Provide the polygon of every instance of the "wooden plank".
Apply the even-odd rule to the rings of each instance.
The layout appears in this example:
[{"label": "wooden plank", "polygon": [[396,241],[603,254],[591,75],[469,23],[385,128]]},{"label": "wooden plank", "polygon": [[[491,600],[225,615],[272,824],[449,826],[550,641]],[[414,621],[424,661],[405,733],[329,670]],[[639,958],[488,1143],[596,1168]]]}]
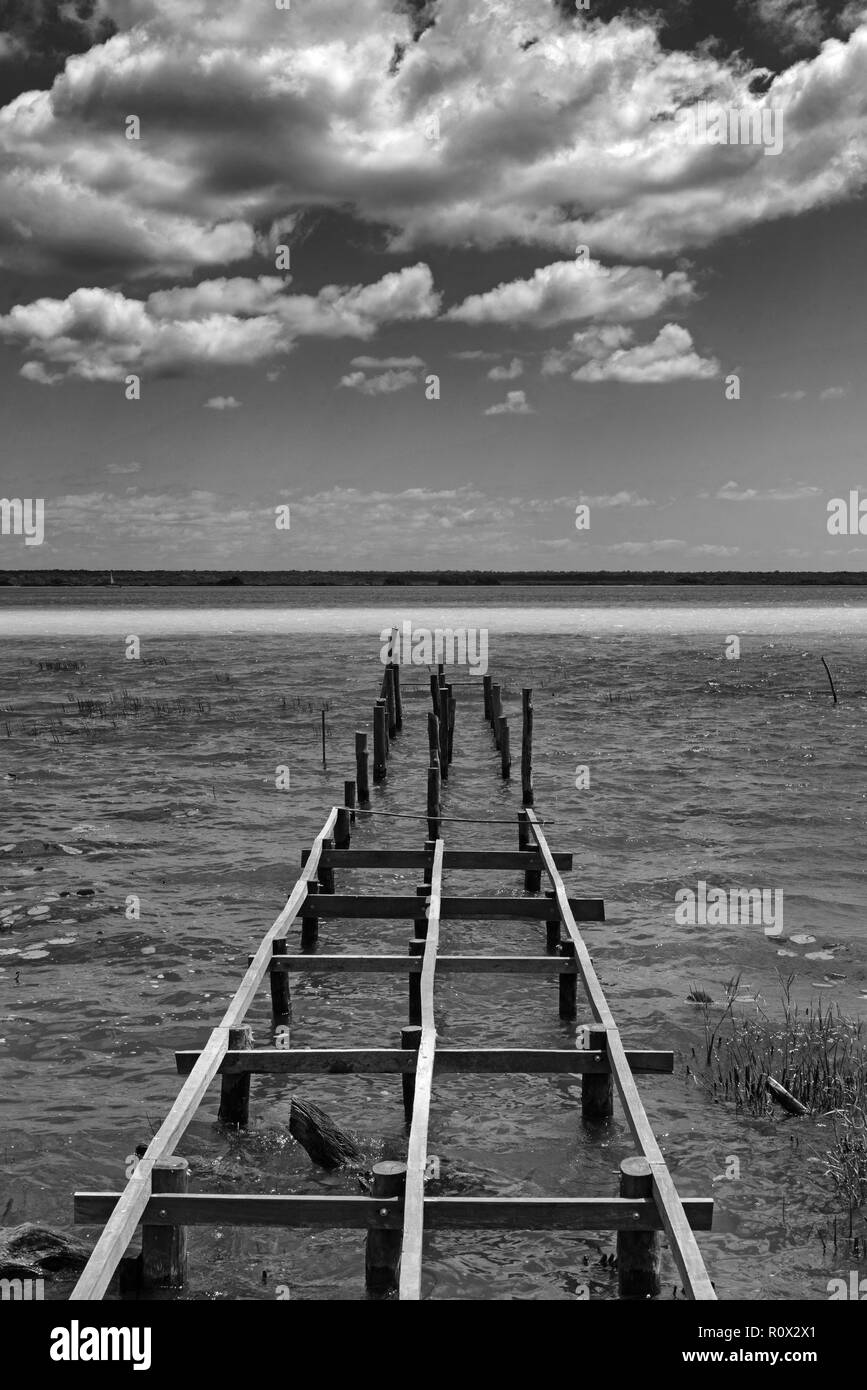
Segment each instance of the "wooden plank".
[{"label": "wooden plank", "polygon": [[[150,1198],[142,1217],[149,1225],[212,1225],[362,1229],[375,1225],[394,1230],[403,1227],[403,1203],[397,1198],[334,1195],[173,1194]],[[507,1229],[561,1232],[594,1230],[633,1231],[664,1229],[654,1200],[611,1197],[542,1198],[457,1197],[426,1197],[424,1204],[425,1224],[430,1229]],[[87,1225],[107,1219],[119,1200],[118,1194],[98,1192],[75,1193],[75,1223]],[[693,1229],[712,1229],[714,1198],[684,1199],[684,1209]]]},{"label": "wooden plank", "polygon": [[316,874],[323,839],[330,835],[338,808],[333,808],[314,843],[312,853],[284,908],[264,938],[238,989],[233,997],[219,1026],[215,1028],[165,1119],[150,1142],[100,1236],[70,1296],[70,1301],[98,1300],[104,1296],[120,1260],[125,1252],[151,1194],[151,1173],[155,1163],[171,1155],[198,1108],[227,1051],[229,1029],[241,1022],[258,987],[266,974],[274,940],[283,935],[293,922],[307,895],[307,881]]},{"label": "wooden plank", "polygon": [[[347,850],[325,849],[320,862],[323,866],[359,869],[373,868],[420,869],[431,863],[431,857],[425,850],[360,848]],[[544,861],[537,851],[463,850],[446,849],[444,853],[444,870],[465,871],[488,869],[492,870],[511,869],[520,870],[544,868]],[[570,871],[573,866],[573,854],[551,852],[557,869]],[[302,866],[306,861],[310,850],[304,849],[301,854]]]},{"label": "wooden plank", "polygon": [[436,1048],[436,1035],[434,1009],[434,987],[440,923],[444,844],[439,838],[435,844],[427,919],[428,923],[420,985],[421,1003],[421,1039],[417,1057],[415,1093],[408,1149],[404,1212],[404,1226],[399,1283],[399,1300],[420,1301],[423,1236],[424,1232],[424,1184],[427,1161],[427,1140]]},{"label": "wooden plank", "polygon": [[[422,958],[392,955],[285,955],[274,959],[271,966],[272,973],[421,973],[423,963]],[[576,973],[577,967],[573,959],[551,956],[503,956],[437,955],[437,970],[454,973],[497,973],[545,976]]]},{"label": "wooden plank", "polygon": [[[270,1048],[226,1052],[218,1069],[220,1075],[286,1075],[302,1073],[367,1074],[417,1073],[417,1052],[409,1048],[344,1048],[310,1049]],[[611,1069],[606,1053],[598,1050],[557,1049],[459,1048],[438,1048],[435,1053],[438,1073],[521,1074],[605,1074]],[[666,1050],[632,1049],[624,1054],[631,1069],[638,1073],[669,1074],[673,1073],[674,1053]],[[183,1074],[191,1070],[199,1054],[193,1051],[175,1053],[178,1072]]]},{"label": "wooden plank", "polygon": [[[418,916],[419,898],[411,895],[333,894],[311,894],[308,899],[309,914],[320,918],[389,919],[413,918]],[[527,897],[460,896],[441,899],[440,920],[546,920],[552,917],[552,900]],[[564,899],[567,911],[573,919],[595,922],[605,921],[603,899]]]},{"label": "wooden plank", "polygon": [[640,1151],[652,1166],[654,1195],[670,1245],[671,1251],[688,1296],[698,1301],[711,1301],[716,1299],[702,1256],[641,1101],[624,1047],[589,955],[571,912],[564,885],[554,864],[543,833],[534,812],[528,808],[527,816],[532,834],[544,859],[564,926],[575,947],[576,958],[594,1017],[606,1030],[608,1056],[613,1077],[631,1133]]},{"label": "wooden plank", "polygon": [[[181,1224],[185,1226],[219,1224],[242,1226],[324,1227],[338,1229],[368,1229],[373,1226],[400,1231],[403,1225],[403,1202],[397,1198],[376,1198],[361,1196],[230,1194],[198,1194],[186,1193],[183,1206],[175,1205],[174,1194],[169,1204],[161,1197],[151,1197],[143,1212],[142,1221],[155,1226]],[[119,1199],[117,1194],[98,1192],[80,1192],[75,1194],[74,1217],[76,1224],[94,1224],[110,1217]]]}]

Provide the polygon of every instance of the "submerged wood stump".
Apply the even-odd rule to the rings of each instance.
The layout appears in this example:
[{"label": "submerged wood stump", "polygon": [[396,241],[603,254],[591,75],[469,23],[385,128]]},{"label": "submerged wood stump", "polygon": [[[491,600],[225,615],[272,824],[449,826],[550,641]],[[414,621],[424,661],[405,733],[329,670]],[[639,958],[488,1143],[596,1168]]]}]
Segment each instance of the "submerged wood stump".
[{"label": "submerged wood stump", "polygon": [[304,1148],[314,1163],[327,1169],[335,1169],[347,1164],[353,1164],[361,1161],[362,1153],[356,1142],[347,1132],[340,1129],[326,1112],[302,1097],[292,1096],[289,1125],[290,1135]]}]

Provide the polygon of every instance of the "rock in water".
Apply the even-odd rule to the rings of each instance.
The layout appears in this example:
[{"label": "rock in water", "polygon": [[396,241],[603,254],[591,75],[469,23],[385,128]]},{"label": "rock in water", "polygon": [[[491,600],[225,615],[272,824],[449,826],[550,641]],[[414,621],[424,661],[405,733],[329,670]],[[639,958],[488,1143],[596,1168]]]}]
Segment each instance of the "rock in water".
[{"label": "rock in water", "polygon": [[73,1274],[81,1270],[89,1259],[90,1250],[78,1241],[62,1233],[29,1223],[9,1228],[0,1228],[0,1278],[26,1278]]},{"label": "rock in water", "polygon": [[346,1164],[359,1163],[363,1157],[359,1147],[347,1132],[340,1130],[326,1113],[308,1101],[292,1096],[289,1130],[293,1138],[304,1147],[313,1162],[326,1168],[333,1169]]}]

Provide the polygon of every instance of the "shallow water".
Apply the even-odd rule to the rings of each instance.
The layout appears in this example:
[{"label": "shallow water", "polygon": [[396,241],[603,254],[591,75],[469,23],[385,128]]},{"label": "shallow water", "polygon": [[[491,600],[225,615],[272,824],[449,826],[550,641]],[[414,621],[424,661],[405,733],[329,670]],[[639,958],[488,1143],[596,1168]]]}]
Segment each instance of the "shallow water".
[{"label": "shallow water", "polygon": [[[698,1237],[721,1298],[826,1298],[828,1278],[846,1276],[853,1259],[830,1235],[838,1208],[820,1162],[827,1132],[780,1118],[758,1121],[711,1102],[685,1070],[702,1038],[701,1012],[685,998],[695,984],[717,997],[739,972],[742,996],[778,1008],[778,971],[795,972],[795,993],[862,1016],[867,998],[863,862],[867,720],[865,589],[407,590],[207,590],[0,590],[0,743],[3,749],[0,915],[0,1056],[3,1078],[2,1225],[28,1220],[69,1227],[73,1190],[120,1189],[127,1155],[159,1124],[179,1086],[172,1052],[202,1045],[296,877],[301,855],[354,772],[353,730],[368,727],[380,678],[379,631],[393,622],[488,629],[490,671],[506,685],[506,712],[519,727],[521,685],[535,687],[535,801],[553,847],[575,852],[569,893],[604,896],[608,921],[584,931],[627,1043],[677,1049],[675,1075],[638,1082],[681,1194],[716,1196],[715,1232]],[[445,1077],[435,1084],[429,1149],[442,1161],[442,1193],[609,1195],[631,1143],[620,1115],[602,1137],[580,1130],[578,1085],[565,1077]],[[427,1239],[425,1292],[429,1297],[570,1299],[586,1283],[591,1297],[616,1298],[616,1274],[600,1263],[614,1237],[449,1232]],[[272,1298],[279,1283],[301,1298],[363,1298],[363,1239],[360,1233],[193,1230],[189,1297]],[[215,1128],[216,1087],[182,1142],[197,1187],[228,1191],[358,1191],[354,1173],[320,1174],[287,1135],[289,1088],[272,1080],[255,1080],[250,1134],[233,1139]],[[576,1026],[559,1021],[553,982],[448,974],[437,982],[438,1028],[442,1044],[562,1046]],[[293,1045],[394,1045],[405,1016],[405,986],[388,976],[311,976],[294,983]],[[460,671],[454,761],[445,813],[479,820],[514,815],[520,805],[520,780],[504,785],[483,719],[479,677]],[[304,1078],[303,1093],[361,1134],[372,1158],[406,1143],[397,1077]],[[673,894],[698,882],[784,890],[785,932],[773,940],[758,926],[678,926]],[[425,801],[427,678],[423,667],[404,670],[405,725],[375,805],[415,813]],[[529,924],[444,924],[442,950],[534,951],[541,931]],[[324,924],[320,941],[330,949],[406,950],[408,923]],[[354,844],[421,845],[425,822],[380,819],[356,827]],[[507,826],[446,825],[446,841],[469,847],[514,843]],[[414,885],[414,874],[338,875],[338,887]],[[446,879],[456,892],[496,891],[490,875]],[[144,707],[125,716],[109,701],[125,690]],[[263,996],[250,1017],[262,1041],[270,1023]],[[327,703],[327,770],[322,770],[318,710]],[[742,636],[740,661],[724,658],[728,635]],[[142,638],[140,661],[125,659],[125,637]],[[740,1157],[740,1181],[722,1180],[730,1154]],[[832,669],[841,701],[834,707],[820,655]],[[590,789],[575,789],[576,766],[590,767]],[[290,767],[290,790],[275,789],[277,766]],[[129,896],[140,899],[140,920],[126,919]],[[495,886],[520,891],[518,873]],[[666,1261],[666,1297],[676,1280]]]}]

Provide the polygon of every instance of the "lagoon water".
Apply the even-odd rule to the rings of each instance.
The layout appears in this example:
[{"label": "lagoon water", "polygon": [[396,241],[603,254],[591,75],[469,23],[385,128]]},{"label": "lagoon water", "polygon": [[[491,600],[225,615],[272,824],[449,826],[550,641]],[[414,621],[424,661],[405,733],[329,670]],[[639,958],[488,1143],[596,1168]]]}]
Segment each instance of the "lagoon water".
[{"label": "lagoon water", "polygon": [[[779,974],[794,974],[793,993],[862,1016],[867,1005],[864,848],[867,807],[867,588],[498,588],[0,590],[0,728],[3,843],[0,847],[0,1069],[3,1075],[2,1226],[25,1220],[70,1227],[73,1190],[120,1190],[127,1156],[158,1125],[178,1088],[173,1051],[202,1045],[297,875],[301,855],[354,772],[353,730],[368,727],[380,677],[380,631],[394,623],[487,629],[489,670],[506,686],[505,710],[519,728],[521,685],[534,687],[536,807],[554,847],[575,852],[570,893],[604,896],[608,921],[584,930],[614,1013],[628,1042],[676,1049],[675,1074],[638,1083],[682,1195],[715,1195],[716,1231],[699,1239],[721,1298],[826,1299],[828,1279],[847,1276],[852,1256],[832,1241],[837,1202],[823,1171],[828,1125],[793,1126],[781,1115],[760,1121],[713,1102],[691,1075],[703,1036],[701,1013],[686,997],[694,985],[721,999],[728,980],[740,975],[740,1009],[779,1013]],[[565,1077],[445,1077],[435,1084],[429,1149],[441,1162],[443,1194],[611,1194],[630,1141],[620,1114],[602,1137],[581,1132],[579,1086]],[[587,1283],[591,1298],[616,1298],[616,1274],[601,1262],[614,1237],[442,1232],[427,1239],[425,1292],[428,1297],[570,1299]],[[352,1233],[194,1229],[189,1298],[272,1298],[279,1282],[296,1298],[363,1298],[362,1236]],[[251,1131],[234,1139],[215,1127],[216,1087],[182,1142],[198,1191],[358,1191],[354,1173],[321,1174],[288,1136],[289,1090],[282,1082],[254,1080]],[[567,1046],[575,1027],[557,1019],[556,984],[519,978],[444,975],[437,984],[438,1026],[443,1045]],[[393,1045],[406,1015],[405,986],[389,976],[310,976],[293,983],[293,1045]],[[474,822],[446,826],[446,840],[468,847],[514,843],[512,830],[483,822],[516,814],[521,782],[503,783],[483,718],[479,676],[459,670],[455,756],[444,812]],[[303,1078],[303,1093],[361,1135],[372,1160],[406,1144],[397,1077]],[[758,926],[677,924],[674,893],[698,884],[783,891],[786,929],[771,939]],[[425,801],[427,674],[413,666],[404,671],[405,724],[375,806],[416,813]],[[532,924],[444,924],[443,951],[535,951],[540,933]],[[322,924],[328,950],[406,950],[408,923]],[[424,821],[370,819],[356,828],[354,844],[420,845]],[[455,891],[520,891],[521,877],[459,876]],[[338,887],[413,885],[414,875],[339,875]],[[269,1037],[264,996],[250,1016],[259,1039]],[[327,705],[327,769],[322,768],[318,721]],[[141,638],[141,661],[125,659],[126,637]],[[724,1180],[730,1154],[740,1157],[740,1181]],[[834,674],[840,704],[833,704],[821,656]],[[274,787],[277,766],[290,768],[289,790]],[[740,660],[725,657],[730,635],[741,637]],[[577,767],[589,768],[590,787],[575,788]],[[676,1277],[666,1256],[665,1297]]]}]

